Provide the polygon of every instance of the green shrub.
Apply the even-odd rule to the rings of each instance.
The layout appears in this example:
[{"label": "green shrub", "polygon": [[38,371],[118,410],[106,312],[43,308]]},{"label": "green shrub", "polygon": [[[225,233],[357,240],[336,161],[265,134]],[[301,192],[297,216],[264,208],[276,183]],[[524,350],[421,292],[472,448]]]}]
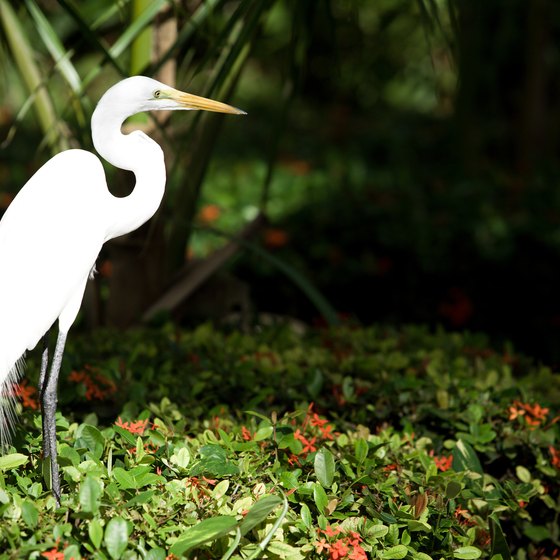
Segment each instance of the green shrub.
[{"label": "green shrub", "polygon": [[557,374],[512,353],[489,350],[483,337],[430,331],[420,327],[316,330],[301,337],[284,328],[271,328],[254,335],[219,332],[206,325],[188,333],[169,326],[157,331],[138,331],[125,334],[101,331],[70,344],[61,394],[62,412],[57,419],[64,496],[58,510],[41,477],[40,416],[31,409],[36,399],[28,384],[22,391],[24,410],[11,452],[0,459],[0,547],[11,558],[255,558],[387,558],[549,558],[558,557],[560,450],[557,412],[560,399]]}]

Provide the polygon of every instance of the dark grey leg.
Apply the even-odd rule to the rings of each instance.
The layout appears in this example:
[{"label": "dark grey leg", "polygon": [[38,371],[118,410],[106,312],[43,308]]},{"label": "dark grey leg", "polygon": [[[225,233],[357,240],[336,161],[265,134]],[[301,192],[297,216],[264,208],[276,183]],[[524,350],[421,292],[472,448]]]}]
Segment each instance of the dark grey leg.
[{"label": "dark grey leg", "polygon": [[[57,390],[58,378],[63,356],[66,339],[66,333],[59,332],[50,371],[41,384],[41,401],[43,424],[43,449],[45,458],[50,457],[51,483],[52,492],[58,505],[60,505],[60,481],[56,448],[56,421],[55,417],[57,406]],[[45,352],[42,357],[45,359]]]},{"label": "dark grey leg", "polygon": [[39,396],[42,400],[42,396],[44,389],[44,385],[46,377],[48,365],[48,348],[50,329],[43,337],[43,351],[42,355],[40,375],[39,382]]},{"label": "dark grey leg", "polygon": [[45,381],[47,377],[48,365],[48,346],[50,329],[43,337],[43,348],[38,391],[39,389],[39,399],[41,404],[41,408],[43,431],[43,447],[45,456],[51,456],[50,450],[48,447],[49,442],[45,438],[45,434],[44,430],[46,423],[43,403],[43,399],[45,388]]}]

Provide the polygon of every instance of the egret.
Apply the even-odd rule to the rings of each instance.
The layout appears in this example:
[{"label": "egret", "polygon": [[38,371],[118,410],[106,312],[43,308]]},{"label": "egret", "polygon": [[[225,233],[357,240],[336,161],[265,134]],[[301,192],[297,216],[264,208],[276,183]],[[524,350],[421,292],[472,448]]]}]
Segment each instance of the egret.
[{"label": "egret", "polygon": [[[79,149],[66,150],[54,156],[33,175],[10,204],[0,222],[0,444],[4,447],[9,440],[15,419],[13,388],[22,374],[24,354],[44,339],[39,385],[43,430],[43,456],[50,466],[51,489],[56,501],[60,504],[60,478],[57,460],[55,415],[57,404],[57,385],[67,334],[79,311],[87,280],[93,274],[95,262],[102,246],[106,241],[133,231],[150,219],[158,209],[164,194],[166,175],[163,151],[157,143],[141,131],[124,134],[121,127],[126,118],[137,113],[158,110],[201,110],[237,114],[245,112],[223,103],[182,92],[148,77],[136,76],[121,80],[102,96],[92,116],[91,127],[94,147],[103,158],[116,167],[132,171],[136,180],[132,194],[119,199],[109,192],[101,161],[95,154]],[[50,366],[46,334],[58,319],[58,335]]]}]

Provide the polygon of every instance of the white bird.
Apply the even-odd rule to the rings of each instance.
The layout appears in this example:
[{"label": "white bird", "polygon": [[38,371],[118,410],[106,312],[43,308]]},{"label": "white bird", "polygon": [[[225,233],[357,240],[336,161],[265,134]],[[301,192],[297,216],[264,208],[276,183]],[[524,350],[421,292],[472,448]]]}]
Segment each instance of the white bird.
[{"label": "white bird", "polygon": [[93,143],[98,153],[114,166],[132,171],[136,179],[134,190],[128,197],[117,198],[109,192],[101,161],[97,156],[84,150],[72,149],[57,154],[38,170],[15,197],[0,222],[0,443],[4,447],[9,440],[14,422],[14,387],[22,374],[23,354],[34,348],[58,318],[58,336],[50,368],[48,368],[48,348],[46,343],[43,351],[39,388],[43,422],[43,450],[51,471],[51,488],[56,501],[60,504],[60,485],[56,449],[56,432],[57,382],[67,334],[79,311],[87,281],[102,246],[107,241],[137,229],[154,215],[164,195],[166,176],[163,151],[156,142],[140,131],[123,134],[120,127],[127,117],[140,112],[156,110],[204,110],[244,115],[244,112],[228,105],[179,91],[147,77],[135,76],[118,82],[102,96],[93,114],[91,123]]}]

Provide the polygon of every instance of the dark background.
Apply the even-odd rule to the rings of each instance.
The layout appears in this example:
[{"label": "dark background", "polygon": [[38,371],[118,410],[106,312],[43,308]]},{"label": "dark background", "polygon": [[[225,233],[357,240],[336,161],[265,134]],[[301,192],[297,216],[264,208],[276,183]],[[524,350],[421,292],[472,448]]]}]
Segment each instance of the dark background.
[{"label": "dark background", "polygon": [[[180,277],[186,245],[190,263],[214,261],[212,279],[226,278],[209,289],[205,282],[167,315],[188,324],[210,318],[218,319],[240,307],[321,324],[325,310],[312,299],[319,292],[344,321],[398,324],[416,322],[487,332],[499,349],[510,339],[516,349],[555,365],[560,359],[560,297],[558,290],[560,255],[559,121],[560,3],[550,0],[495,0],[491,2],[419,0],[225,1],[171,53],[176,62],[177,86],[204,95],[204,80],[220,62],[222,39],[232,18],[247,27],[250,51],[227,93],[230,101],[248,111],[246,118],[222,120],[211,149],[200,155],[204,132],[164,146],[190,156],[169,167],[168,195],[155,221],[130,239],[112,244],[101,255],[97,282],[86,300],[81,326],[136,324],[154,301]],[[103,90],[127,72],[128,53],[109,64],[102,46],[113,44],[125,28],[127,13],[115,13],[103,27],[86,28],[110,3],[88,0],[74,13],[65,2],[37,2],[82,75],[98,64],[104,72],[90,84],[81,120],[73,113],[66,89],[23,4],[12,4],[28,36],[66,130],[72,130],[71,144],[91,148],[87,115]],[[51,155],[33,113],[28,111],[0,155],[2,210],[33,171]],[[6,137],[28,95],[4,33],[2,37],[2,133]],[[254,219],[260,210],[268,221],[230,258],[216,258],[214,251]],[[180,2],[152,25],[173,17],[180,34],[208,2]],[[176,116],[163,138],[180,136],[187,126]],[[118,191],[131,179],[109,170],[109,184]],[[177,201],[187,203],[183,225],[177,226]],[[205,180],[202,187],[188,183],[192,175]],[[154,63],[142,71],[152,76],[160,67]]]}]

